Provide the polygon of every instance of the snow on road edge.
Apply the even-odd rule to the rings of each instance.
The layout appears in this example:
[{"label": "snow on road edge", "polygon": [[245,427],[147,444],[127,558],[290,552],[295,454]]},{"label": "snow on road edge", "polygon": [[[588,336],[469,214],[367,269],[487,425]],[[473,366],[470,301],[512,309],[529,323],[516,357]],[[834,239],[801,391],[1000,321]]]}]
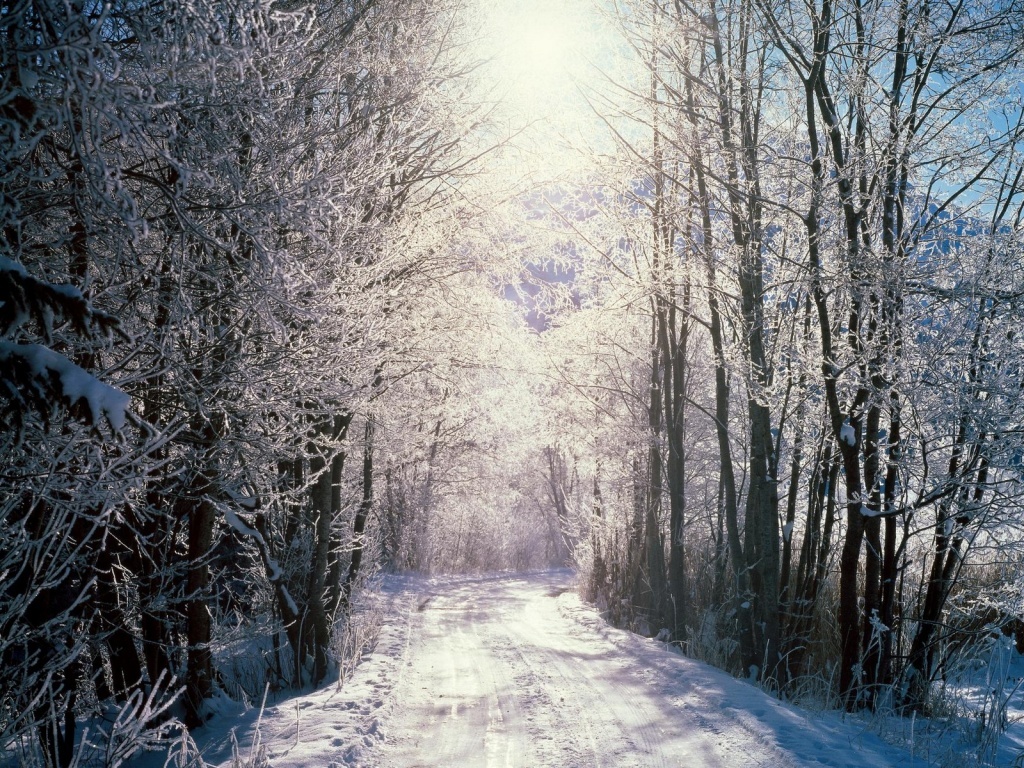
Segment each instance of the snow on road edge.
[{"label": "snow on road edge", "polygon": [[709,728],[724,731],[740,728],[766,744],[770,744],[792,757],[797,765],[845,766],[923,768],[936,765],[900,746],[887,743],[864,721],[832,711],[814,713],[775,698],[749,682],[735,678],[723,671],[685,656],[661,642],[610,626],[594,607],[583,602],[575,591],[567,591],[557,597],[559,613],[578,625],[583,632],[595,633],[650,669],[649,681],[661,694],[681,708],[697,712]]}]

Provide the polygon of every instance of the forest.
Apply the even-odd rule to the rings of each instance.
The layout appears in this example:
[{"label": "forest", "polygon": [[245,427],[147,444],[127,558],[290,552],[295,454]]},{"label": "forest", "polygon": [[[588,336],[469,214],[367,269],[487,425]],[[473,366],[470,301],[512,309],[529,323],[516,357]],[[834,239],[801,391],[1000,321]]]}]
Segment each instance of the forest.
[{"label": "forest", "polygon": [[513,5],[455,0],[0,0],[0,755],[27,766],[122,765],[140,750],[201,728],[217,696],[252,699],[322,686],[346,666],[344,637],[362,595],[381,572],[450,573],[573,567],[583,594],[614,625],[655,637],[786,699],[822,690],[837,709],[932,713],[948,666],[965,648],[1003,634],[1024,653],[1024,6],[1021,0],[622,0]]}]

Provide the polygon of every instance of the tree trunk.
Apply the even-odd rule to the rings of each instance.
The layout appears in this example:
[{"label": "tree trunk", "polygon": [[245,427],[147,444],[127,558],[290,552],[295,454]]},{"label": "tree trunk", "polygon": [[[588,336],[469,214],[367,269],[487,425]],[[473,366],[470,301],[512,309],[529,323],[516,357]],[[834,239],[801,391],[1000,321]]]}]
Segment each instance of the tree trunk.
[{"label": "tree trunk", "polygon": [[[668,311],[667,323],[662,326],[662,357],[666,361],[663,384],[669,453],[667,464],[670,507],[669,542],[669,567],[670,627],[674,640],[685,643],[689,610],[689,598],[686,574],[685,545],[686,498],[685,494],[686,470],[685,437],[685,364],[689,334],[688,317],[683,319],[676,336],[676,311],[674,301]],[[683,303],[684,311],[689,311],[689,291],[687,287]]]},{"label": "tree trunk", "polygon": [[121,608],[121,603],[114,577],[114,559],[110,550],[115,541],[126,541],[134,536],[126,526],[119,525],[116,534],[110,535],[97,556],[94,568],[95,578],[95,603],[97,607],[95,614],[99,634],[108,651],[113,686],[105,692],[119,702],[125,702],[133,691],[142,686],[143,672],[133,633],[129,630],[126,618]]},{"label": "tree trunk", "polygon": [[[695,137],[694,148],[693,178],[697,187],[695,198],[701,212],[701,225],[703,236],[703,259],[708,280],[707,299],[710,317],[709,327],[715,363],[715,424],[719,458],[721,506],[725,522],[729,551],[735,582],[735,613],[741,663],[744,675],[760,664],[755,648],[749,590],[749,577],[739,529],[738,514],[738,496],[731,450],[730,427],[730,402],[731,396],[725,349],[724,333],[717,292],[712,252],[714,240],[711,212],[711,204],[698,138]],[[687,83],[687,96],[692,109],[692,86]]]},{"label": "tree trunk", "polygon": [[881,501],[879,485],[879,431],[881,408],[873,404],[868,410],[865,427],[864,463],[866,497],[864,507],[871,513],[864,519],[865,553],[863,594],[864,601],[863,618],[862,663],[865,687],[869,702],[877,701],[878,687],[887,683],[880,677],[881,649],[888,631],[881,626],[881,576],[883,555],[881,537]]},{"label": "tree trunk", "polygon": [[202,712],[203,702],[212,695],[212,656],[210,646],[212,631],[212,618],[208,604],[209,596],[208,591],[210,578],[209,557],[212,546],[216,511],[213,502],[207,497],[208,483],[203,477],[194,487],[197,492],[189,511],[187,589],[186,596],[187,642],[187,666],[185,700],[185,723],[190,728],[200,727],[203,723]]},{"label": "tree trunk", "polygon": [[[331,461],[331,499],[330,504],[333,533],[329,552],[328,597],[329,614],[332,620],[337,616],[342,598],[342,566],[341,553],[344,545],[341,536],[342,527],[334,525],[342,513],[342,483],[344,467],[347,456],[346,451],[339,449]],[[334,442],[341,443],[347,439],[348,431],[353,415],[346,411],[334,415]]]},{"label": "tree trunk", "polygon": [[[307,590],[306,609],[303,626],[308,634],[308,640],[303,644],[311,649],[313,658],[311,682],[315,687],[326,677],[328,662],[328,651],[330,640],[330,624],[325,604],[331,540],[332,516],[332,472],[328,461],[323,454],[324,446],[311,445],[310,450],[310,475],[315,478],[310,491],[310,501],[314,521],[313,530],[313,550]],[[321,424],[320,429],[329,435],[330,427]]]},{"label": "tree trunk", "polygon": [[660,388],[660,362],[656,342],[657,326],[659,319],[656,315],[652,320],[651,361],[651,372],[648,408],[648,428],[649,456],[648,460],[649,482],[646,495],[645,530],[645,542],[648,584],[650,589],[650,597],[647,620],[653,633],[657,632],[665,623],[666,582],[664,550],[661,527],[662,461],[660,442],[662,415]]},{"label": "tree trunk", "polygon": [[362,475],[362,500],[354,518],[351,560],[342,589],[342,607],[347,612],[350,607],[351,594],[360,571],[365,542],[365,526],[373,505],[373,445],[375,429],[373,419],[367,418],[364,431],[364,445]]}]

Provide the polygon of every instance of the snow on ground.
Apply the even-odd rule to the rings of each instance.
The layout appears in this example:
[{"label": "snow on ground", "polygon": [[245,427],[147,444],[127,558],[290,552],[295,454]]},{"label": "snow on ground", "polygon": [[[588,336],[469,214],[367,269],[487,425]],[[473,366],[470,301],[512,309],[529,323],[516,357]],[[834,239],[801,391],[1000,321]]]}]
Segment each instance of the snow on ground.
[{"label": "snow on ground", "polygon": [[562,572],[524,576],[504,576],[435,583],[424,593],[409,621],[411,642],[405,652],[404,671],[391,696],[398,702],[386,724],[387,739],[368,755],[370,765],[391,768],[427,766],[610,766],[793,766],[914,766],[909,753],[889,746],[860,726],[842,722],[837,718],[813,718],[764,694],[759,688],[665,649],[665,645],[609,627],[571,591],[571,575]]},{"label": "snow on ground", "polygon": [[[834,714],[810,715],[720,671],[667,650],[665,645],[610,627],[572,592],[572,574],[567,572],[436,579],[391,576],[386,583],[388,612],[379,642],[346,683],[267,707],[258,730],[270,767],[389,768],[437,767],[540,768],[655,766],[740,766],[866,768],[926,766],[930,764],[882,741],[865,724]],[[232,749],[227,724],[234,725],[243,760],[249,756],[258,706],[242,720],[222,718],[204,729],[199,743],[206,764],[230,768]]]},{"label": "snow on ground", "polygon": [[[925,745],[931,740],[948,753],[958,753],[962,760],[955,764],[950,757],[945,760],[951,765],[964,766],[963,759],[975,755],[991,765],[1024,768],[1024,656],[1017,652],[1013,639],[996,632],[977,648],[969,649],[951,663],[945,681],[944,713],[926,724],[921,738]],[[1001,720],[1005,731],[990,726]]]},{"label": "snow on ground", "polygon": [[[929,766],[969,768],[983,751],[987,765],[1016,766],[1023,749],[1024,659],[1005,639],[993,638],[987,658],[973,657],[962,679],[948,680],[950,715],[926,721],[871,715],[852,717],[836,712],[811,713],[768,696],[755,686],[670,650],[664,644],[607,626],[594,608],[582,603],[574,591],[571,572],[436,578],[388,576],[379,605],[385,619],[377,643],[345,682],[311,693],[242,711],[224,698],[220,715],[195,734],[201,760],[152,754],[132,760],[131,768],[349,768],[567,768],[684,766],[688,768],[868,768]],[[1007,702],[1008,732],[985,750],[972,733],[995,701]],[[884,743],[878,732],[906,749]]]}]

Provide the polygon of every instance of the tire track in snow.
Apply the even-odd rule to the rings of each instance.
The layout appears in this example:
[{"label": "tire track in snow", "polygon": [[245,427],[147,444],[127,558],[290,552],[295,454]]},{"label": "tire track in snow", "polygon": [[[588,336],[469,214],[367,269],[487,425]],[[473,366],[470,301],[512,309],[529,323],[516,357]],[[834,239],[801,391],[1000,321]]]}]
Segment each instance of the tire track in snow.
[{"label": "tire track in snow", "polygon": [[[566,722],[577,722],[584,731],[589,749],[565,766],[649,767],[736,765],[733,761],[724,762],[710,750],[706,733],[696,732],[683,714],[653,691],[647,679],[650,671],[639,667],[614,644],[575,625],[560,612],[551,592],[530,601],[526,608],[530,621],[510,624],[514,638],[513,647],[524,665],[545,681],[553,696],[557,694],[569,711]],[[556,726],[553,730],[571,737],[571,727],[564,731]]]},{"label": "tire track in snow", "polygon": [[616,666],[613,660],[591,646],[581,645],[561,631],[549,612],[552,606],[543,604],[542,599],[531,603],[526,610],[531,616],[531,622],[509,626],[513,640],[511,647],[522,675],[534,686],[545,689],[551,734],[561,742],[560,749],[566,766],[619,766],[638,765],[661,766],[651,747],[651,728],[634,692],[624,680],[609,684],[609,664]]},{"label": "tire track in snow", "polygon": [[777,768],[794,765],[786,754],[726,713],[710,714],[685,698],[674,697],[657,670],[649,668],[651,643],[579,618],[574,595],[559,596],[571,577],[566,573],[519,577],[488,577],[458,580],[423,597],[409,617],[411,637],[404,674],[393,690],[395,705],[387,724],[388,741],[377,754],[379,768],[418,768],[450,766],[462,768],[660,768],[679,767],[728,768],[743,765]]},{"label": "tire track in snow", "polygon": [[481,766],[485,768],[519,768],[533,764],[521,762],[526,749],[517,700],[502,669],[494,664],[486,642],[494,624],[488,606],[478,604],[467,591],[456,588],[448,594],[434,595],[432,600],[420,602],[417,613],[409,616],[413,638],[403,679],[395,688],[396,708],[389,725],[398,735],[393,744],[384,749],[379,765],[412,768],[431,766]]}]

